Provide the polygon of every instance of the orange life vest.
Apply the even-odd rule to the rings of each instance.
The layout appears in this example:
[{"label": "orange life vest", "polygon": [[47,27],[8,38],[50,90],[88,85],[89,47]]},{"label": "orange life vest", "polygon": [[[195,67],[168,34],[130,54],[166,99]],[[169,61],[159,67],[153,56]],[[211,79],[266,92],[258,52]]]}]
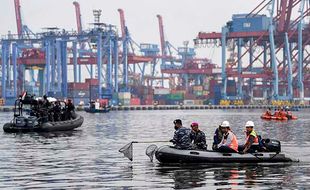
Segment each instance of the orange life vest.
[{"label": "orange life vest", "polygon": [[[238,152],[238,144],[237,137],[234,135],[235,134],[230,131],[227,132],[230,133],[232,136],[232,140],[230,144],[227,146],[229,147],[237,152]],[[223,144],[226,144],[226,139],[224,139]]]}]

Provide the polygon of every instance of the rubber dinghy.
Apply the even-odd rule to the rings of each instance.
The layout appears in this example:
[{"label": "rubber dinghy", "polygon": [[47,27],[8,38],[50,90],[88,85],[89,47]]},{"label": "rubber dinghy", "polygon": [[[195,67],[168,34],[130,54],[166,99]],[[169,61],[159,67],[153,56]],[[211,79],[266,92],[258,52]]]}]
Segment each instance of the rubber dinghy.
[{"label": "rubber dinghy", "polygon": [[236,153],[222,153],[214,151],[184,150],[177,149],[171,146],[166,145],[158,148],[155,152],[155,156],[158,161],[162,163],[259,163],[266,162],[270,163],[283,162],[298,162],[298,160],[287,157],[284,153],[278,152],[262,152],[242,154]]},{"label": "rubber dinghy", "polygon": [[22,132],[20,133],[33,132],[43,132],[64,131],[69,131],[81,126],[83,124],[84,118],[76,113],[72,113],[72,119],[63,121],[51,122],[39,123],[37,118],[33,117],[27,117],[29,118],[24,117],[20,117],[15,120],[15,121],[8,123],[4,124],[3,129],[6,132],[11,133],[15,133]]},{"label": "rubber dinghy", "polygon": [[[78,114],[73,111],[68,111],[68,105],[64,102],[58,101],[57,102],[55,98],[55,104],[44,107],[43,108],[42,101],[34,99],[34,97],[25,95],[25,98],[20,97],[15,101],[14,116],[11,122],[5,123],[3,127],[3,131],[10,133],[40,132],[66,131],[72,130],[79,127],[83,124],[84,118]],[[23,114],[24,109],[23,106],[25,105],[29,107],[28,110],[29,114]]]}]

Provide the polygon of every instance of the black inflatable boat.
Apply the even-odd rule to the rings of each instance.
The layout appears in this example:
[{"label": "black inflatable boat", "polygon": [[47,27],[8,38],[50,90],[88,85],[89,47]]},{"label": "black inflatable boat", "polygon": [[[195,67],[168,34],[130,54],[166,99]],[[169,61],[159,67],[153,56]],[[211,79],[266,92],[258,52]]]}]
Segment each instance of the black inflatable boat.
[{"label": "black inflatable boat", "polygon": [[[84,118],[78,114],[73,111],[68,111],[66,103],[64,102],[57,101],[57,104],[52,104],[48,106],[43,107],[43,105],[32,97],[26,96],[25,100],[21,97],[15,101],[14,117],[12,121],[4,124],[3,129],[5,132],[12,133],[17,133],[22,132],[20,133],[31,132],[41,132],[64,131],[69,131],[81,126],[83,124]],[[30,108],[26,109],[22,106],[29,104]],[[29,114],[27,115],[22,112],[28,110]],[[60,107],[54,107],[58,105]]]},{"label": "black inflatable boat", "polygon": [[44,132],[61,131],[65,131],[72,130],[76,128],[81,126],[83,124],[84,118],[81,116],[75,113],[72,114],[72,119],[63,121],[51,122],[39,123],[37,118],[35,117],[31,117],[31,116],[27,118],[25,117],[18,117],[10,123],[8,123],[4,124],[3,129],[6,132],[13,133],[17,133],[22,132],[20,133],[31,132]]},{"label": "black inflatable boat", "polygon": [[298,160],[293,159],[289,157],[283,153],[279,152],[262,152],[242,154],[236,153],[222,153],[214,151],[210,151],[188,150],[183,150],[177,149],[171,146],[162,146],[157,149],[155,153],[155,156],[158,161],[162,163],[257,163],[266,162],[270,163],[283,162],[298,162]]}]

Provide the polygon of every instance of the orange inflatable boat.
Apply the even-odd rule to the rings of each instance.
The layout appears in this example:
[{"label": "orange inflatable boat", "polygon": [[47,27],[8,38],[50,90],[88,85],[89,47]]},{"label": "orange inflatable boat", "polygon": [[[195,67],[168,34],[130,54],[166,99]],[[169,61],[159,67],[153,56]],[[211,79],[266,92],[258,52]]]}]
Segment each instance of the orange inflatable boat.
[{"label": "orange inflatable boat", "polygon": [[276,116],[264,114],[261,116],[261,119],[270,120],[279,120],[283,121],[290,120],[296,120],[297,118],[297,117],[292,115],[287,117],[288,116]]}]

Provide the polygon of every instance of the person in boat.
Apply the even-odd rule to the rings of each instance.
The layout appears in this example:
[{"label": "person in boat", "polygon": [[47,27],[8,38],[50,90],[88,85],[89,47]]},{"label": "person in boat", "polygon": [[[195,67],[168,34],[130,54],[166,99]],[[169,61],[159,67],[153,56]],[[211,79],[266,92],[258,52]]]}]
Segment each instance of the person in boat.
[{"label": "person in boat", "polygon": [[53,114],[54,112],[53,117],[54,115],[54,121],[61,121],[61,106],[59,101],[56,101],[54,106],[53,109]]},{"label": "person in boat", "polygon": [[49,108],[51,104],[50,104],[49,100],[48,100],[46,95],[44,95],[43,98],[43,105],[41,105],[45,108]]},{"label": "person in boat", "polygon": [[272,116],[271,108],[269,107],[265,113],[266,116]]},{"label": "person in boat", "polygon": [[206,150],[207,148],[205,133],[199,129],[198,124],[199,123],[193,122],[191,125],[192,130],[191,131],[190,137],[193,143],[194,148],[200,150]]},{"label": "person in boat", "polygon": [[174,123],[174,127],[176,131],[174,133],[174,137],[169,141],[173,143],[175,148],[180,149],[191,149],[192,147],[191,139],[190,136],[191,130],[188,128],[182,126],[182,121],[179,119],[175,119],[173,123]]},{"label": "person in boat", "polygon": [[219,143],[221,142],[223,135],[221,128],[221,125],[219,125],[219,126],[216,130],[214,134],[213,140],[214,140],[213,142],[212,149],[215,150],[217,149]]},{"label": "person in boat", "polygon": [[73,104],[71,99],[68,99],[68,102],[66,106],[66,111],[67,119],[71,119],[72,117],[73,112],[75,112],[75,108],[74,104]]},{"label": "person in boat", "polygon": [[279,114],[281,118],[282,116],[282,118],[287,116],[286,110],[285,112],[283,108],[281,108]]},{"label": "person in boat", "polygon": [[292,119],[292,113],[289,108],[288,106],[285,108],[286,116],[288,119]]},{"label": "person in boat", "polygon": [[219,152],[230,153],[234,153],[238,152],[238,141],[236,136],[230,129],[230,125],[228,121],[223,121],[221,125],[221,128],[223,135],[221,142],[219,143],[217,149],[215,150]]},{"label": "person in boat", "polygon": [[245,125],[246,129],[246,140],[244,145],[242,146],[241,147],[242,152],[240,153],[253,153],[259,150],[260,150],[259,140],[259,136],[257,134],[254,130],[254,122],[252,121],[247,121]]},{"label": "person in boat", "polygon": [[280,117],[280,114],[279,109],[276,108],[273,116],[278,117]]}]

